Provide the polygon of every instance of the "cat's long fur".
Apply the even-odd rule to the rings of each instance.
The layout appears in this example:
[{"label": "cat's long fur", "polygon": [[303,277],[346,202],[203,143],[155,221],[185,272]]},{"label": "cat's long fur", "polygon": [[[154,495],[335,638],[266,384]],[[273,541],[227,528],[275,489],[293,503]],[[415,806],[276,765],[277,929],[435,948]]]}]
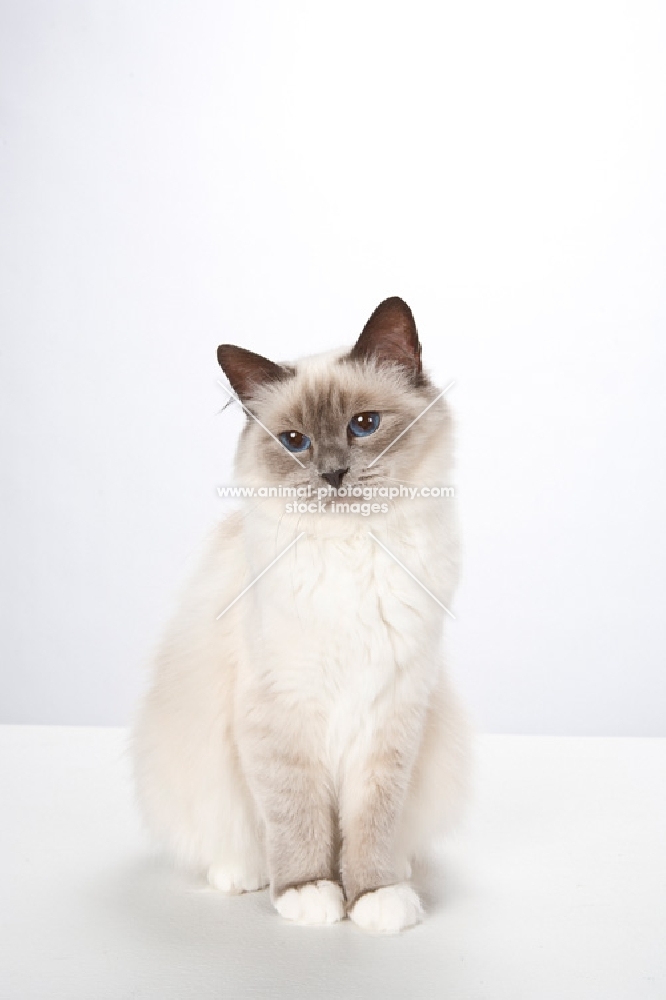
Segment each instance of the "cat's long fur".
[{"label": "cat's long fur", "polygon": [[[181,861],[208,869],[210,882],[232,893],[270,885],[273,902],[283,915],[304,922],[332,922],[347,913],[361,925],[373,930],[397,930],[420,919],[420,901],[408,883],[411,862],[456,811],[465,772],[466,728],[447,679],[442,648],[443,605],[450,608],[457,575],[458,543],[452,500],[393,499],[386,514],[286,514],[285,499],[250,500],[215,529],[199,570],[190,582],[156,658],[152,682],[134,730],[135,774],[142,812],[151,830]],[[253,419],[248,419],[237,452],[236,475],[242,485],[322,485],[322,471],[349,467],[342,485],[447,485],[451,466],[451,422],[444,398],[437,401],[373,466],[368,464],[439,395],[421,371],[418,338],[407,306],[395,298],[380,305],[353,351],[310,358],[285,369],[235,348],[220,349],[220,360],[248,409],[274,434],[294,427],[312,438],[312,447],[298,456],[305,469]],[[345,429],[353,413],[376,410],[382,417],[377,433],[353,440]],[[303,531],[303,536],[218,620],[217,616]]]}]

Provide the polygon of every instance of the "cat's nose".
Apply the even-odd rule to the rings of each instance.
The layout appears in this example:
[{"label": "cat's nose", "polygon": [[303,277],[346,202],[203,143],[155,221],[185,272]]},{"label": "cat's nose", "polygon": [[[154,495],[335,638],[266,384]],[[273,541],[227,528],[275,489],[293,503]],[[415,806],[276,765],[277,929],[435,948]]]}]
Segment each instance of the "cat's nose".
[{"label": "cat's nose", "polygon": [[329,485],[337,489],[340,487],[343,477],[350,470],[347,468],[344,468],[321,473],[322,477],[329,483]]}]

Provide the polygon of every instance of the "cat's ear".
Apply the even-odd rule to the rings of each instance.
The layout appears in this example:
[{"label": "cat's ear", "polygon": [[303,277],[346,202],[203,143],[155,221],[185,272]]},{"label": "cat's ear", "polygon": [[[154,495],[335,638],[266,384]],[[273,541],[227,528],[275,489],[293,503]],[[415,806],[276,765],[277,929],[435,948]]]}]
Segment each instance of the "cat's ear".
[{"label": "cat's ear", "polygon": [[293,370],[277,364],[262,356],[236,346],[227,344],[218,346],[217,353],[218,362],[225,373],[235,392],[242,401],[251,397],[252,390],[267,383],[279,381],[289,377],[293,374]]},{"label": "cat's ear", "polygon": [[373,358],[380,362],[385,362],[399,365],[407,369],[417,380],[421,374],[421,347],[413,315],[407,303],[399,297],[391,297],[380,303],[367,322],[350,355],[350,359],[357,360]]}]

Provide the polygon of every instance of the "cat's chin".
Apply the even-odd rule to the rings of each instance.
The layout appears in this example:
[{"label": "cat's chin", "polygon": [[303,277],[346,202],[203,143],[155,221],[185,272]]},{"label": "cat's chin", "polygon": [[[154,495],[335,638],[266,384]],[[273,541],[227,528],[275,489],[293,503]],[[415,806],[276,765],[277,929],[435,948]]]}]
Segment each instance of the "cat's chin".
[{"label": "cat's chin", "polygon": [[[322,538],[343,538],[371,532],[387,524],[387,515],[378,514],[366,516],[358,514],[325,513],[327,514],[313,514],[293,515],[289,523],[293,526],[291,530],[292,535],[303,532],[307,535]],[[279,523],[280,538],[287,538],[286,518]]]},{"label": "cat's chin", "polygon": [[380,529],[390,523],[398,512],[397,506],[388,504],[386,511],[363,514],[358,511],[350,511],[337,506],[342,503],[354,504],[366,503],[358,500],[336,501],[336,510],[328,503],[319,507],[318,501],[309,501],[314,507],[312,511],[288,510],[289,501],[271,499],[248,509],[243,515],[244,523],[249,526],[254,523],[263,525],[280,544],[285,544],[301,532],[311,536],[326,538],[335,538],[346,537]]}]

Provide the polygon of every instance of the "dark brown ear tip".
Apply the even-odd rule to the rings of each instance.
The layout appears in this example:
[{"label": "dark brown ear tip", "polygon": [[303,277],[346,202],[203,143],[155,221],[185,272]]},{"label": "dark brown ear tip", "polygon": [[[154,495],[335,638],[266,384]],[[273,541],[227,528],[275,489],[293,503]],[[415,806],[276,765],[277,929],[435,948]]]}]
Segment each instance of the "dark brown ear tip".
[{"label": "dark brown ear tip", "polygon": [[217,359],[220,366],[224,367],[225,360],[229,359],[229,354],[237,349],[232,345],[227,344],[223,344],[217,347]]},{"label": "dark brown ear tip", "polygon": [[399,296],[392,296],[382,300],[374,312],[394,310],[406,314],[413,319],[413,314],[411,308],[405,300]]},{"label": "dark brown ear tip", "polygon": [[370,326],[374,323],[390,323],[401,326],[410,330],[413,338],[417,337],[417,331],[415,319],[411,309],[405,300],[398,296],[392,296],[382,301],[376,308],[366,326]]},{"label": "dark brown ear tip", "polygon": [[390,296],[382,301],[380,304],[380,307],[385,306],[393,306],[405,309],[411,312],[410,308],[406,301],[400,296]]},{"label": "dark brown ear tip", "polygon": [[400,296],[392,296],[380,303],[368,320],[348,357],[354,361],[373,358],[376,362],[398,365],[410,372],[421,373],[421,347],[414,318],[410,308]]}]

